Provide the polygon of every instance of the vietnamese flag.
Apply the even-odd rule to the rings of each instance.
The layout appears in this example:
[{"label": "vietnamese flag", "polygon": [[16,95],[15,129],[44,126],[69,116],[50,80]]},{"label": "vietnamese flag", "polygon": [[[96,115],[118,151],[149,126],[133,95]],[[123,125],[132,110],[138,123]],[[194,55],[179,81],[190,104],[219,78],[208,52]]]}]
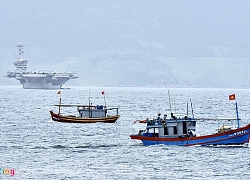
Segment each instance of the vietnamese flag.
[{"label": "vietnamese flag", "polygon": [[235,94],[231,94],[230,96],[229,94],[229,100],[236,100],[236,95]]}]

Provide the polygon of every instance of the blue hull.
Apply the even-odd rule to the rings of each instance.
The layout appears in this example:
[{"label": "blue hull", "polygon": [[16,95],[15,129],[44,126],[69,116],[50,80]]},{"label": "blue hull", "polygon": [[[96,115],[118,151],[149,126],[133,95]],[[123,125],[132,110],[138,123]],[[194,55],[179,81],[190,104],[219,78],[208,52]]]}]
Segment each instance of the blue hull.
[{"label": "blue hull", "polygon": [[172,145],[185,146],[200,145],[204,146],[215,145],[241,145],[245,143],[248,143],[249,139],[249,135],[247,134],[236,138],[230,139],[223,139],[223,140],[215,138],[211,138],[208,140],[196,140],[178,141],[167,141],[149,140],[142,140],[143,144],[147,146],[152,145],[162,144],[167,145]]},{"label": "blue hull", "polygon": [[187,146],[198,145],[204,146],[215,145],[241,145],[249,142],[250,126],[250,125],[234,130],[232,130],[222,133],[213,134],[204,136],[192,137],[185,137],[181,138],[177,137],[176,138],[172,137],[155,137],[149,136],[145,133],[141,135],[131,135],[132,140],[133,139],[137,139],[142,141],[144,145],[148,146],[149,145],[155,145],[159,144],[170,145]]}]

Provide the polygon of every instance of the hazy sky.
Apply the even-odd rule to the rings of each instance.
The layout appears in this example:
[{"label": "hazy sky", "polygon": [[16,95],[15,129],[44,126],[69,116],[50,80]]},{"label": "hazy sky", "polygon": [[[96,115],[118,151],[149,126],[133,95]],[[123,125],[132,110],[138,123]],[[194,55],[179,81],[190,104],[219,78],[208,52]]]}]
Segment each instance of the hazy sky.
[{"label": "hazy sky", "polygon": [[16,58],[13,54],[19,41],[22,41],[28,54],[28,70],[36,70],[41,69],[63,71],[77,71],[80,78],[69,82],[75,85],[160,85],[163,81],[171,85],[186,86],[231,87],[248,87],[249,81],[248,63],[250,56],[250,1],[216,0],[203,1],[193,0],[161,0],[157,1],[149,0],[124,1],[120,0],[96,1],[74,0],[70,1],[62,0],[43,1],[23,0],[19,1],[12,0],[1,2],[0,11],[1,20],[0,25],[0,54],[1,64],[0,71],[1,75],[0,80],[1,85],[16,82],[3,77],[7,70],[15,70],[12,61]]}]

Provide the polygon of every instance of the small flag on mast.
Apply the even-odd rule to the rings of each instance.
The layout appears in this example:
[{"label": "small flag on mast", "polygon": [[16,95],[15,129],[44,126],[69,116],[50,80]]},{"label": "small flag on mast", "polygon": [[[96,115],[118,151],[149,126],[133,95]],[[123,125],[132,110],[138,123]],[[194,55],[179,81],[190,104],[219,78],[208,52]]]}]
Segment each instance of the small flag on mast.
[{"label": "small flag on mast", "polygon": [[104,93],[106,92],[102,91],[102,95],[106,94]]},{"label": "small flag on mast", "polygon": [[58,91],[57,94],[61,94],[61,91]]},{"label": "small flag on mast", "polygon": [[231,94],[230,96],[229,94],[229,100],[236,100],[236,95],[235,94]]}]

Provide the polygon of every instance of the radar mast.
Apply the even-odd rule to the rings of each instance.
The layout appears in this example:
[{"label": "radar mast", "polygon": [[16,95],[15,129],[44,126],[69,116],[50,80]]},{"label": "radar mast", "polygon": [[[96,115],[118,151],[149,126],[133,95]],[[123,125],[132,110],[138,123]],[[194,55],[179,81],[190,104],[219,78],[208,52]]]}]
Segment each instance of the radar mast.
[{"label": "radar mast", "polygon": [[23,50],[24,45],[21,42],[21,40],[17,46],[16,46],[18,49],[18,53],[13,53],[17,55],[17,59],[12,63],[15,65],[16,69],[15,70],[16,74],[18,72],[27,72],[27,62],[29,62],[25,59],[24,59],[23,55],[27,55],[29,53],[25,53]]}]

